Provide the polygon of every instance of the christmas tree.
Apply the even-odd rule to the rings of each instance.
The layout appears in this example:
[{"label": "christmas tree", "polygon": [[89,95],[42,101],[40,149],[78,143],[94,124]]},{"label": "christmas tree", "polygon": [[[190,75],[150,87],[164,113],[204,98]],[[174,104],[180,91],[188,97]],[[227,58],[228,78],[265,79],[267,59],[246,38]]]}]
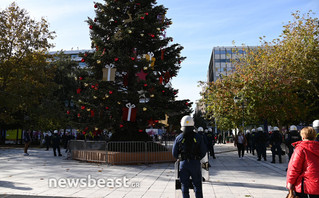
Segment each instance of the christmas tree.
[{"label": "christmas tree", "polygon": [[[82,60],[88,67],[83,70],[81,76],[77,76],[78,86],[75,97],[77,108],[72,111],[78,127],[83,130],[83,134],[91,132],[95,135],[105,129],[113,131],[112,140],[123,140],[127,141],[138,140],[150,140],[145,131],[147,127],[159,127],[159,120],[164,120],[166,115],[171,116],[181,116],[191,113],[191,103],[187,100],[176,101],[178,90],[172,88],[171,79],[177,75],[181,62],[186,58],[179,55],[183,47],[178,44],[172,44],[172,37],[166,37],[166,29],[172,24],[171,20],[165,17],[167,9],[160,5],[156,5],[156,0],[105,0],[105,3],[93,3],[96,14],[94,19],[88,18],[93,51],[85,53]],[[68,114],[73,115],[68,110]]]}]

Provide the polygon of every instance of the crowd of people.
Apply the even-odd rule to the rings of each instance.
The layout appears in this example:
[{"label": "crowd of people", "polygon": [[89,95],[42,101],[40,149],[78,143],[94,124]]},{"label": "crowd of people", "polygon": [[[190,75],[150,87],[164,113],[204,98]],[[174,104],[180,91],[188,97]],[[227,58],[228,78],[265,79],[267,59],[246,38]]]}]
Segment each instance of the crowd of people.
[{"label": "crowd of people", "polygon": [[[266,151],[268,146],[271,147],[272,157],[271,163],[276,163],[276,155],[282,164],[282,157],[285,153],[282,149],[283,142],[287,148],[287,153],[289,161],[287,170],[287,183],[286,187],[289,191],[291,195],[301,198],[319,198],[319,120],[313,121],[313,127],[306,127],[299,131],[295,125],[291,125],[287,133],[281,134],[279,127],[274,127],[270,133],[265,133],[262,127],[258,127],[257,129],[247,130],[245,134],[241,131],[234,137],[234,145],[237,147],[239,159],[243,159],[245,151],[254,155],[256,149],[257,161],[267,161]],[[208,128],[207,131],[200,127],[196,130],[194,127],[194,122],[190,116],[184,116],[181,121],[182,133],[176,137],[173,147],[173,156],[179,161],[179,175],[183,197],[189,198],[189,188],[193,185],[196,198],[203,198],[202,189],[202,181],[201,162],[207,151],[215,158],[213,146],[217,138],[210,139],[210,134],[214,137],[214,133],[209,133]]]}]

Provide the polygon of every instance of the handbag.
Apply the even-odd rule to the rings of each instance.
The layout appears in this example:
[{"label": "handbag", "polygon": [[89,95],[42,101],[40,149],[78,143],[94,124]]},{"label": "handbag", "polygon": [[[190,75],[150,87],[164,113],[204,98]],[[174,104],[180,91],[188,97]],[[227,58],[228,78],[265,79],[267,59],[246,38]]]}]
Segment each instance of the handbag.
[{"label": "handbag", "polygon": [[293,190],[291,189],[290,188],[288,195],[287,194],[286,198],[299,198],[299,196],[295,196],[295,194]]}]

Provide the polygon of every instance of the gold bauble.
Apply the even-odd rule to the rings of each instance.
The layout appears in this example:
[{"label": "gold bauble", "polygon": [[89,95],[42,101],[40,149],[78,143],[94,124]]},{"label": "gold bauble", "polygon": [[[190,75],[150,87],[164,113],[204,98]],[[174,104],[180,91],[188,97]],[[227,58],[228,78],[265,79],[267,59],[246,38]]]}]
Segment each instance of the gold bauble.
[{"label": "gold bauble", "polygon": [[147,111],[147,108],[145,107],[143,107],[143,111]]}]

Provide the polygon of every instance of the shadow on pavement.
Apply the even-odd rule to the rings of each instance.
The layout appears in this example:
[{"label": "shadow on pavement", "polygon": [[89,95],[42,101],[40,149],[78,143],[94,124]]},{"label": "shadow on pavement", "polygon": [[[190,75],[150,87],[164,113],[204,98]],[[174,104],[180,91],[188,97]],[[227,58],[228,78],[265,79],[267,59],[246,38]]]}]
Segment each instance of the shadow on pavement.
[{"label": "shadow on pavement", "polygon": [[[62,197],[52,196],[43,196],[27,195],[16,195],[4,194],[0,194],[0,197],[3,198],[62,198]],[[63,197],[64,198],[71,198],[72,197]],[[75,198],[73,196],[72,198]]]},{"label": "shadow on pavement", "polygon": [[208,182],[212,185],[228,186],[232,186],[250,188],[263,189],[276,190],[283,191],[287,191],[287,189],[285,187],[266,184],[259,184],[247,183],[231,182],[210,182],[212,181]]},{"label": "shadow on pavement", "polygon": [[[17,184],[12,182],[6,181],[0,181],[0,185],[1,187],[13,189],[25,191],[28,190],[33,190],[32,188],[28,187],[19,187],[14,184]],[[2,197],[1,195],[0,197]]]}]

